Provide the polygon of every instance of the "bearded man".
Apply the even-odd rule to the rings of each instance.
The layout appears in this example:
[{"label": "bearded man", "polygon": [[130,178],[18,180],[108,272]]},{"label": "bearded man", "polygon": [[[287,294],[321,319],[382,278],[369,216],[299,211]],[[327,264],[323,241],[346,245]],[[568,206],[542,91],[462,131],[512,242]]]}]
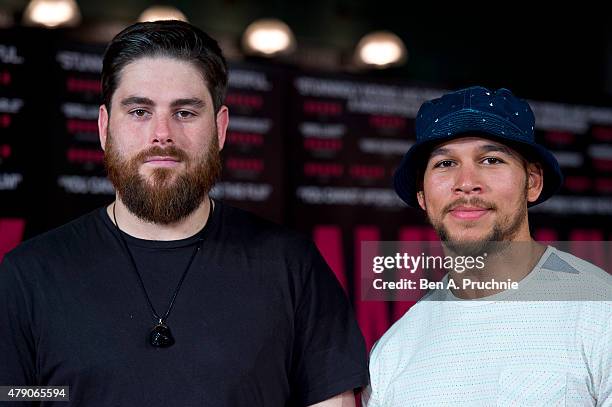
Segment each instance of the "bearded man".
[{"label": "bearded man", "polygon": [[103,104],[99,110],[99,132],[109,178],[117,191],[115,202],[22,244],[6,256],[0,268],[0,386],[69,386],[69,405],[106,406],[354,406],[353,390],[367,383],[367,357],[362,336],[341,287],[310,240],[208,197],[221,171],[220,152],[225,140],[230,115],[223,101],[227,83],[227,66],[217,42],[194,26],[176,20],[134,24],[115,36],[104,56],[102,79]]}]

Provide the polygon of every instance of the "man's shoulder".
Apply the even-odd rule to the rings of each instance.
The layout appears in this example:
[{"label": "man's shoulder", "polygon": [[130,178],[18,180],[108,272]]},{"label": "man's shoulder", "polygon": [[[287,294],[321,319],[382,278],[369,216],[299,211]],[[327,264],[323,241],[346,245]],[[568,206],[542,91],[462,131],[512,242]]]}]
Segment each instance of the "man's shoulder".
[{"label": "man's shoulder", "polygon": [[561,271],[576,275],[581,275],[601,279],[605,281],[612,282],[612,275],[594,264],[571,253],[552,247],[550,251],[542,266],[542,267],[557,271]]},{"label": "man's shoulder", "polygon": [[101,208],[95,210],[81,216],[69,222],[26,240],[21,243],[14,249],[7,253],[6,257],[9,261],[17,263],[26,260],[32,260],[36,258],[43,258],[47,259],[74,251],[82,244],[92,245],[91,235],[99,220]]},{"label": "man's shoulder", "polygon": [[562,296],[557,299],[577,300],[584,301],[612,301],[612,275],[594,264],[571,253],[563,251],[550,246],[541,262],[540,268],[542,272],[538,274],[538,283],[542,283],[542,287],[548,287],[555,290]]}]

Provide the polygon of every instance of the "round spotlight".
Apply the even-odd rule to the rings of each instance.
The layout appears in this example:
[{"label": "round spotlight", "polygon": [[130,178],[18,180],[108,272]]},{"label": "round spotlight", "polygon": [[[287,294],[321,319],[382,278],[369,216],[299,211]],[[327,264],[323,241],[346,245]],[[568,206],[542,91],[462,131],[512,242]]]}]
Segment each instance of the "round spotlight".
[{"label": "round spotlight", "polygon": [[41,25],[50,28],[54,28],[62,26],[75,26],[80,22],[81,18],[78,6],[74,0],[31,0],[26,9],[23,17],[25,25]]},{"label": "round spotlight", "polygon": [[261,19],[250,24],[246,29],[242,37],[242,46],[246,53],[251,54],[255,54],[272,57],[276,55],[289,53],[295,49],[296,43],[294,36],[288,25],[281,21],[276,19]]},{"label": "round spotlight", "polygon": [[148,22],[164,20],[178,20],[187,22],[188,21],[185,15],[181,11],[174,7],[170,6],[153,6],[144,10],[139,17],[138,22]]},{"label": "round spotlight", "polygon": [[379,68],[385,68],[390,66],[399,65],[405,62],[407,58],[407,51],[401,39],[396,35],[387,31],[378,31],[366,35],[358,43],[356,51],[356,59],[359,65],[364,65],[373,66]]}]

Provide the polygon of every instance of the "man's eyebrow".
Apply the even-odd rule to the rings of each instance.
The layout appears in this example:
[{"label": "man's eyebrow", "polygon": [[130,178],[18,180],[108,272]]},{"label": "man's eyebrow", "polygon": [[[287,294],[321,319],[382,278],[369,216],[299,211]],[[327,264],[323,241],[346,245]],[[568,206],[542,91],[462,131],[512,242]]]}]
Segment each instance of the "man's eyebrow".
[{"label": "man's eyebrow", "polygon": [[440,147],[435,149],[431,152],[429,159],[439,155],[446,155],[450,154],[450,150],[448,148]]},{"label": "man's eyebrow", "polygon": [[478,149],[483,153],[494,152],[500,152],[508,155],[512,157],[516,157],[516,153],[514,152],[509,148],[505,146],[501,145],[489,144],[487,144],[482,146]]},{"label": "man's eyebrow", "polygon": [[[135,96],[131,96],[121,100],[121,105],[124,106],[142,105],[149,106],[156,106],[155,102],[151,99],[146,97]],[[171,102],[171,107],[174,108],[182,106],[191,106],[195,108],[200,108],[204,106],[205,102],[198,98],[181,98],[175,100]]]},{"label": "man's eyebrow", "polygon": [[[516,153],[509,148],[505,146],[501,145],[489,144],[481,146],[478,149],[480,153],[496,152],[500,152],[516,158]],[[447,155],[451,154],[451,150],[444,147],[440,147],[433,150],[430,155],[430,159],[436,156],[441,155]]]},{"label": "man's eyebrow", "polygon": [[149,98],[145,97],[133,96],[131,96],[121,100],[121,105],[127,107],[127,106],[138,105],[154,106],[155,102]]},{"label": "man's eyebrow", "polygon": [[172,102],[170,106],[174,108],[182,106],[190,106],[194,108],[201,108],[205,105],[204,101],[198,98],[180,98],[182,99],[177,99]]}]

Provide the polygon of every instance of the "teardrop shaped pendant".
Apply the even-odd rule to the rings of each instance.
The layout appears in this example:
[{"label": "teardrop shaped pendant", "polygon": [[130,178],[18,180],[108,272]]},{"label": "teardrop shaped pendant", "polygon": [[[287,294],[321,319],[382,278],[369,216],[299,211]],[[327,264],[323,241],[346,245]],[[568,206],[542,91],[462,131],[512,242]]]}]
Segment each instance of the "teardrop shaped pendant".
[{"label": "teardrop shaped pendant", "polygon": [[172,334],[168,326],[163,323],[158,323],[152,330],[149,337],[151,345],[155,347],[159,347],[163,348],[172,346],[175,342]]}]

